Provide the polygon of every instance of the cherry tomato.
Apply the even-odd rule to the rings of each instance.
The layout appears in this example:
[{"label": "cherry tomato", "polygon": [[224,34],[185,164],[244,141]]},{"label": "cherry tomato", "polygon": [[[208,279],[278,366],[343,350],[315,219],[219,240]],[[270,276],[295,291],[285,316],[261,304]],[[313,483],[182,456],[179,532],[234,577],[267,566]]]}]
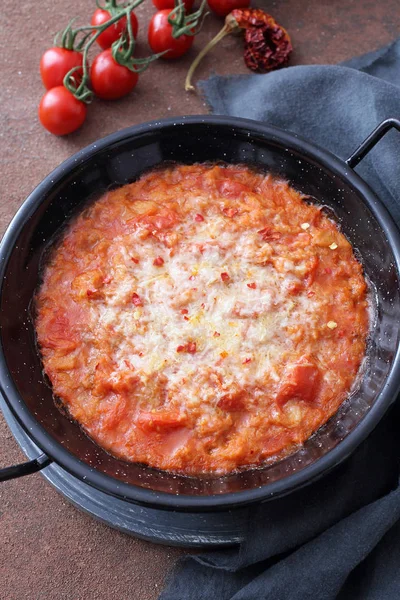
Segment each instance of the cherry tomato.
[{"label": "cherry tomato", "polygon": [[149,24],[148,35],[148,41],[150,46],[154,53],[158,53],[168,50],[168,52],[161,57],[165,59],[175,59],[185,54],[191,47],[194,40],[194,36],[182,35],[176,39],[172,37],[172,27],[168,21],[168,17],[171,12],[170,9],[163,9],[154,14]]},{"label": "cherry tomato", "polygon": [[87,108],[85,104],[74,97],[72,93],[63,86],[57,86],[46,92],[42,98],[39,107],[39,118],[41,123],[47,130],[56,135],[62,136],[71,133],[77,129],[82,125],[86,118]]},{"label": "cherry tomato", "polygon": [[[175,8],[175,1],[173,0],[152,0],[154,5],[158,10],[167,9],[167,8],[171,9]],[[185,7],[187,13],[189,13],[191,10],[193,6],[194,2],[194,0],[183,0],[183,3]]]},{"label": "cherry tomato", "polygon": [[115,61],[112,55],[112,50],[109,48],[97,55],[92,63],[90,77],[93,90],[97,96],[103,99],[118,99],[128,94],[135,86],[138,80],[138,74],[129,70],[127,67],[120,65]]},{"label": "cherry tomato", "polygon": [[232,10],[236,9],[247,8],[250,4],[250,0],[207,0],[209,6],[211,10],[219,16],[224,17],[228,15]]},{"label": "cherry tomato", "polygon": [[[126,27],[126,17],[122,17],[121,19],[106,29],[99,36],[96,41],[102,49],[110,48],[115,41],[119,39]],[[98,26],[103,24],[108,21],[111,17],[110,13],[108,11],[101,9],[97,9],[93,14],[91,20],[91,26]],[[130,17],[134,38],[137,39],[138,25],[137,17],[134,12],[130,12]]]},{"label": "cherry tomato", "polygon": [[[55,87],[63,85],[63,80],[66,74],[74,67],[82,67],[83,58],[82,53],[75,51],[57,47],[54,47],[47,50],[42,56],[40,63],[40,73],[44,86],[49,90]],[[75,71],[75,77],[79,80],[83,71]]]}]

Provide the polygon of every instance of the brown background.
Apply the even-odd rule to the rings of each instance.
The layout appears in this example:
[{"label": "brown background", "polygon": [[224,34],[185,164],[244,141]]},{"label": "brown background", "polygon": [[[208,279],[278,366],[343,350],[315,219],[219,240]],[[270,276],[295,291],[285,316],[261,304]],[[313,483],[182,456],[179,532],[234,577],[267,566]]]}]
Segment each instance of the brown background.
[{"label": "brown background", "polygon": [[[183,83],[186,70],[197,50],[214,35],[221,25],[221,21],[210,15],[189,56],[177,61],[154,64],[140,79],[138,87],[129,97],[114,103],[94,102],[88,113],[88,119],[80,131],[66,138],[56,138],[42,129],[37,119],[37,106],[43,91],[38,71],[41,53],[52,44],[53,34],[75,16],[81,24],[87,23],[95,5],[94,0],[21,0],[16,3],[2,0],[0,23],[1,54],[0,103],[0,156],[1,166],[0,225],[2,233],[11,217],[32,189],[60,162],[94,140],[126,126],[159,117],[208,112],[201,97],[183,92]],[[151,600],[157,598],[165,578],[181,551],[136,540],[112,530],[79,512],[54,491],[39,474],[2,484],[0,488],[0,598],[6,600],[32,599],[105,600]],[[398,0],[281,0],[268,2],[262,0],[257,4],[269,11],[291,34],[295,50],[291,64],[335,63],[384,45],[400,34],[400,13]],[[198,77],[204,78],[213,71],[222,74],[246,72],[242,57],[240,38],[227,37],[198,70]],[[0,416],[0,465],[5,466],[25,459]],[[147,0],[138,8],[140,51],[145,53],[147,22],[153,11],[151,0]]]}]

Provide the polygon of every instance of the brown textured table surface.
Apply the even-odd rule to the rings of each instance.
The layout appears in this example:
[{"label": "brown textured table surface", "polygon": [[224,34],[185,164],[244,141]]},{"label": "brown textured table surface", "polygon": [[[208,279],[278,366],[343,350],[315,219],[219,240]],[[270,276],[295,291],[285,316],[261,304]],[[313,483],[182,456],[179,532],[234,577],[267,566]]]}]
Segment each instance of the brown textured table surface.
[{"label": "brown textured table surface", "polygon": [[[66,138],[55,138],[42,129],[37,119],[37,106],[43,91],[38,71],[41,53],[50,46],[55,32],[64,26],[73,15],[85,24],[94,8],[95,0],[21,0],[17,3],[8,2],[1,6],[0,37],[2,41],[0,92],[1,111],[0,146],[1,175],[0,226],[2,232],[14,213],[29,193],[50,171],[71,154],[94,140],[126,126],[159,117],[208,112],[201,97],[183,92],[183,82],[186,70],[197,49],[213,36],[222,24],[219,19],[210,15],[189,56],[175,62],[154,64],[141,78],[137,89],[128,97],[115,103],[94,102],[89,111],[87,121],[80,131]],[[155,600],[162,588],[165,577],[182,551],[140,541],[110,529],[75,510],[39,474],[0,484],[0,598],[6,600],[30,599],[107,600]],[[295,50],[291,64],[334,63],[377,48],[400,35],[400,13],[397,0],[379,3],[374,0],[261,0],[257,5],[269,11],[291,34]],[[222,74],[247,72],[243,64],[240,39],[228,36],[198,70],[198,77],[204,78],[213,71]],[[9,465],[25,459],[3,420],[0,416],[0,466]],[[140,21],[139,37],[141,49],[145,47],[147,22],[153,11],[151,0],[147,0],[137,11]]]}]

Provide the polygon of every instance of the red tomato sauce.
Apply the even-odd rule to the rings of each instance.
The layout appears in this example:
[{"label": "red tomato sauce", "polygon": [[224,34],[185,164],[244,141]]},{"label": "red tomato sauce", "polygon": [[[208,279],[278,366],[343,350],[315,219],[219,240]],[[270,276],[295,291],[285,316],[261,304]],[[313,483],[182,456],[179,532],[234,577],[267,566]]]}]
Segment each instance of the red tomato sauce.
[{"label": "red tomato sauce", "polygon": [[145,174],[138,181],[108,193],[87,207],[72,223],[50,255],[36,299],[36,332],[44,366],[54,393],[91,438],[104,449],[122,459],[185,474],[223,474],[273,461],[294,451],[335,413],[355,384],[365,354],[369,325],[369,302],[362,267],[337,224],[283,180],[239,166],[194,165],[171,166]]}]

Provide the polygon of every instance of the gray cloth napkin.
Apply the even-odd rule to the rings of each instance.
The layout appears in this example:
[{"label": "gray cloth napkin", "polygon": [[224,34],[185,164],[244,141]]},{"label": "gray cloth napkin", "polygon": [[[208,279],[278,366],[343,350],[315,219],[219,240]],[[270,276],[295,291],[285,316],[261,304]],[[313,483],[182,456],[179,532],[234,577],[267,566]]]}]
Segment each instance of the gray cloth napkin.
[{"label": "gray cloth napkin", "polygon": [[[400,439],[400,411],[397,407],[349,459],[324,479],[286,497],[252,509],[245,541],[237,548],[187,557],[179,563],[159,600],[370,600],[394,600],[400,597],[400,497],[399,474]],[[229,78],[214,76],[200,85],[213,112],[259,120],[294,132],[345,159],[382,120],[391,117],[400,118],[400,39],[387,47],[352,60],[341,66],[295,66],[265,75],[234,76]],[[399,225],[400,221],[400,132],[389,132],[356,169],[378,194]]]}]

